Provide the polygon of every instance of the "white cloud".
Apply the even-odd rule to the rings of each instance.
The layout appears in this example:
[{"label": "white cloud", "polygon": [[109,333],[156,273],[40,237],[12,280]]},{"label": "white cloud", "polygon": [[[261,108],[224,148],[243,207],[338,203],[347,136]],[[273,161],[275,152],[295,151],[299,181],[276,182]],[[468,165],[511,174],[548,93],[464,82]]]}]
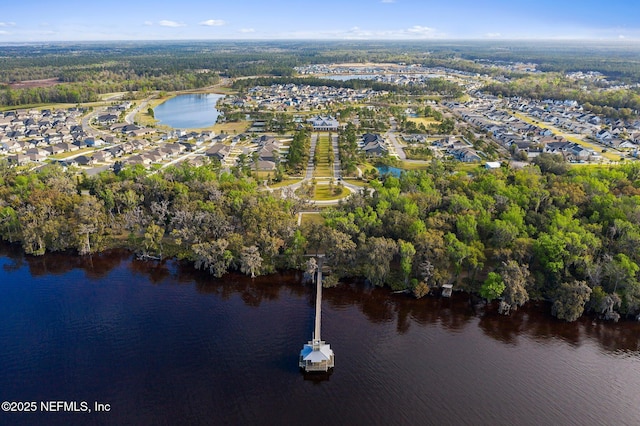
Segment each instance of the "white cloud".
[{"label": "white cloud", "polygon": [[226,24],[227,23],[223,20],[209,19],[209,20],[201,22],[200,21],[200,25],[205,26],[222,26]]},{"label": "white cloud", "polygon": [[153,22],[149,21],[144,21],[144,25],[147,26],[152,26],[153,24]]},{"label": "white cloud", "polygon": [[499,38],[503,36],[501,35],[503,34],[495,32],[497,33],[489,33],[485,34],[485,37],[488,38]]},{"label": "white cloud", "polygon": [[157,23],[161,26],[174,28],[181,27],[185,26],[185,24],[169,20],[162,20]]},{"label": "white cloud", "polygon": [[244,33],[254,33],[255,31],[255,29],[251,28],[242,28],[244,29],[240,29],[239,32]]},{"label": "white cloud", "polygon": [[371,30],[354,27],[348,30],[310,31],[302,31],[278,34],[275,38],[287,39],[287,38],[310,39],[336,39],[359,40],[404,40],[427,39],[441,39],[447,36],[434,28],[417,25],[406,29]]},{"label": "white cloud", "polygon": [[391,4],[391,3],[395,3],[397,1],[393,0],[381,0],[380,3]]},{"label": "white cloud", "polygon": [[0,30],[0,35],[6,35],[10,34],[8,31]]},{"label": "white cloud", "polygon": [[434,28],[427,27],[416,25],[406,30],[406,32],[410,34],[425,37],[423,36],[431,37],[435,35],[436,31]]},{"label": "white cloud", "polygon": [[16,25],[16,23],[14,22],[0,22],[0,27],[12,27]]}]

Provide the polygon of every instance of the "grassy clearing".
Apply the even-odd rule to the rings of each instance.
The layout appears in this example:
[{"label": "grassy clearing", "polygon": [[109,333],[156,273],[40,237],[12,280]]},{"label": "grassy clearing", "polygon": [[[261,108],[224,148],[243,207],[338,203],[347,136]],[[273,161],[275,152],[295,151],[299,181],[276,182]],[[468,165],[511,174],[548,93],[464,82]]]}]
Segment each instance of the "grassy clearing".
[{"label": "grassy clearing", "polygon": [[478,163],[463,163],[461,162],[456,165],[455,169],[459,172],[471,172],[477,170],[477,168],[482,166]]},{"label": "grassy clearing", "polygon": [[322,217],[320,213],[302,213],[301,222],[301,226],[308,226],[313,224],[317,224],[322,225],[325,223],[325,219]]},{"label": "grassy clearing", "polygon": [[417,124],[415,125],[423,124],[427,129],[430,125],[434,124],[436,125],[440,123],[433,118],[431,117],[409,117],[408,116],[407,121],[415,122]]},{"label": "grassy clearing", "polygon": [[104,101],[110,100],[111,101],[115,101],[123,99],[121,98],[128,92],[112,92],[110,93],[106,93],[99,95],[100,99]]},{"label": "grassy clearing", "polygon": [[73,152],[68,152],[47,156],[51,159],[62,160],[69,158],[78,156],[82,154],[90,153],[95,151],[95,148],[84,148]]},{"label": "grassy clearing", "polygon": [[157,120],[153,117],[146,111],[142,112],[143,111],[136,113],[134,120],[139,126],[144,127],[153,127],[157,125],[158,124],[158,120]]},{"label": "grassy clearing", "polygon": [[214,125],[213,129],[217,134],[221,133],[232,134],[240,134],[246,131],[250,126],[252,122],[242,120],[242,121],[235,122],[219,123]]},{"label": "grassy clearing", "polygon": [[430,165],[430,161],[426,161],[423,163],[419,163],[404,161],[400,160],[399,168],[406,170],[424,170],[428,169]]}]

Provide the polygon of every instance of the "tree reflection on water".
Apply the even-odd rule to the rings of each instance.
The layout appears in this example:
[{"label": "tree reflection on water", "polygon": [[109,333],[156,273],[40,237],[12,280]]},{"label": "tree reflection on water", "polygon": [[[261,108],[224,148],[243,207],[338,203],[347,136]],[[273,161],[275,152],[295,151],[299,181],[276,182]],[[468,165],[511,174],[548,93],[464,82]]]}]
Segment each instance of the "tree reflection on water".
[{"label": "tree reflection on water", "polygon": [[[468,327],[478,317],[478,325],[485,335],[506,345],[518,345],[519,339],[526,338],[540,341],[556,339],[577,347],[587,340],[594,340],[606,351],[623,354],[640,352],[640,324],[632,321],[622,321],[618,323],[605,322],[586,315],[576,322],[566,323],[550,316],[550,306],[543,302],[532,302],[507,316],[498,314],[496,305],[477,303],[466,294],[457,293],[451,298],[427,297],[417,300],[405,294],[394,294],[388,289],[370,286],[359,280],[354,281],[323,291],[323,303],[332,309],[341,310],[354,306],[372,323],[396,322],[397,333],[405,334],[413,327],[426,327],[437,326],[454,333]],[[111,270],[124,262],[134,277],[140,274],[153,284],[172,285],[193,285],[198,293],[215,295],[225,301],[238,293],[245,305],[256,307],[262,303],[278,299],[282,290],[298,296],[306,296],[307,303],[311,308],[315,302],[314,286],[301,284],[303,280],[302,272],[285,272],[253,279],[239,274],[229,274],[218,280],[201,271],[197,271],[189,264],[173,260],[163,261],[144,261],[134,260],[132,254],[124,250],[116,250],[88,256],[78,256],[66,253],[50,253],[43,256],[25,256],[18,247],[0,243],[0,255],[9,261],[2,266],[6,271],[16,271],[26,266],[32,277],[64,274],[74,270],[83,270],[88,280],[106,277]]]}]

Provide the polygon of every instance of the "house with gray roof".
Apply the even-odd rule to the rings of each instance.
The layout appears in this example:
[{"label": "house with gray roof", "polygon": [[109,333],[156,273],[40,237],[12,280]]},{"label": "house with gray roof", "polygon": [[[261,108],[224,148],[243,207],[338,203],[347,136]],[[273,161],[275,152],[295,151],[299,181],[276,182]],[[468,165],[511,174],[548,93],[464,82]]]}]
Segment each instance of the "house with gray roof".
[{"label": "house with gray roof", "polygon": [[307,122],[311,124],[314,131],[337,131],[339,127],[339,122],[335,118],[331,116],[326,116],[318,115],[307,120]]}]

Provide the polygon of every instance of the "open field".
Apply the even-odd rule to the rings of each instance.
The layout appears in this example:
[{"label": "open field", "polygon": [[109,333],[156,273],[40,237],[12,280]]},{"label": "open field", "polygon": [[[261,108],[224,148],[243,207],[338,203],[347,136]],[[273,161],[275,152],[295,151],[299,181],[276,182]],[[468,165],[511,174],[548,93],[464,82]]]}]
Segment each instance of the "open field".
[{"label": "open field", "polygon": [[430,162],[418,163],[400,160],[399,164],[399,168],[406,170],[426,170],[430,166]]},{"label": "open field", "polygon": [[233,134],[239,134],[245,132],[250,126],[252,122],[242,120],[237,122],[217,123],[213,126],[213,130],[218,134],[220,133]]},{"label": "open field", "polygon": [[50,79],[29,80],[14,82],[8,84],[9,88],[14,89],[44,88],[53,86],[63,83],[57,78],[48,78]]},{"label": "open field", "polygon": [[122,99],[122,97],[128,92],[110,92],[112,93],[108,93],[100,94],[99,97],[104,101],[117,101]]},{"label": "open field", "polygon": [[152,127],[158,125],[158,120],[151,116],[148,112],[148,108],[153,109],[170,98],[164,96],[163,98],[151,99],[147,102],[147,106],[136,114],[133,120],[138,123],[138,125],[145,127]]},{"label": "open field", "polygon": [[422,124],[427,128],[431,125],[434,124],[436,125],[440,123],[440,122],[431,117],[409,117],[408,116],[407,121],[415,122],[417,125]]}]

